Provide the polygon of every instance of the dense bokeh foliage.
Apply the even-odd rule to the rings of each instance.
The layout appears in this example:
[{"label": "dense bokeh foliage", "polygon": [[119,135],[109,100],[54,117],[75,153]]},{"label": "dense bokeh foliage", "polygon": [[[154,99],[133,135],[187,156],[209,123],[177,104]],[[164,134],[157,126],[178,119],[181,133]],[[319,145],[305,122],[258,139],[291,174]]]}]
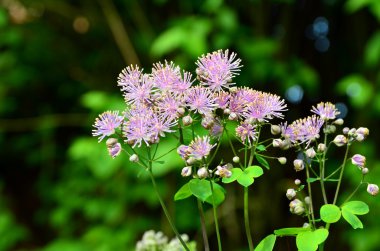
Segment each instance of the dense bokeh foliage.
[{"label": "dense bokeh foliage", "polygon": [[[91,136],[91,126],[95,117],[104,110],[123,109],[124,103],[115,81],[121,69],[130,64],[137,64],[146,69],[156,61],[171,60],[188,71],[194,71],[197,56],[221,48],[237,52],[245,69],[235,82],[264,91],[270,91],[285,98],[292,112],[286,115],[291,120],[308,114],[311,105],[321,101],[336,102],[349,126],[367,126],[370,130],[370,136],[365,143],[355,146],[354,151],[366,155],[371,181],[375,183],[380,176],[380,160],[377,155],[380,139],[377,129],[380,116],[380,2],[376,0],[328,0],[318,1],[296,0],[274,0],[226,1],[220,0],[190,1],[148,0],[143,1],[123,0],[85,0],[75,1],[55,0],[0,0],[0,159],[0,250],[131,250],[144,231],[151,229],[162,230],[169,236],[173,235],[163,215],[145,172],[139,166],[131,164],[124,155],[111,160],[104,144],[98,144]],[[257,183],[250,208],[255,243],[277,228],[303,225],[299,218],[289,215],[285,191],[295,178],[304,178],[293,172],[291,165],[285,167],[273,162],[271,171]],[[160,188],[180,230],[201,243],[198,216],[194,201],[173,202],[173,196],[184,180],[180,175],[182,164],[181,159],[174,153],[167,156],[166,163],[155,169]],[[366,230],[350,232],[342,222],[333,228],[328,242],[334,242],[336,250],[379,250],[380,201],[372,197],[366,200],[372,210],[364,219]],[[239,228],[243,221],[232,211],[242,211],[241,194],[229,186],[227,200],[221,207],[220,219],[226,250],[244,249],[246,245]],[[346,173],[348,182],[343,187],[354,187],[360,180],[354,167],[350,165]],[[207,208],[206,215],[210,237],[214,241],[211,208]],[[285,240],[279,240],[279,250],[291,250]],[[356,198],[369,197],[364,188]]]}]

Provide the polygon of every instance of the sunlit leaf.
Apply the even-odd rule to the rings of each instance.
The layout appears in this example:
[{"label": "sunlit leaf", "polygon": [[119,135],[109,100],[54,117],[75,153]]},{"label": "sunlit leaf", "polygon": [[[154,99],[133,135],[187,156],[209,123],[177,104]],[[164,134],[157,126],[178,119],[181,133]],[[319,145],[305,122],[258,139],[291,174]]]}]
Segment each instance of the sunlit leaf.
[{"label": "sunlit leaf", "polygon": [[368,213],[369,212],[369,208],[367,204],[365,202],[361,201],[351,201],[346,203],[342,206],[342,210],[350,211],[352,213],[356,215],[363,215]]},{"label": "sunlit leaf", "polygon": [[340,218],[341,216],[341,212],[339,207],[335,205],[330,204],[326,204],[322,206],[320,210],[320,215],[322,220],[327,223],[333,223],[337,222]]},{"label": "sunlit leaf", "polygon": [[266,237],[259,243],[255,249],[255,251],[272,251],[274,247],[276,240],[276,235],[272,234]]},{"label": "sunlit leaf", "polygon": [[175,201],[185,199],[191,196],[192,194],[192,190],[191,192],[190,187],[188,183],[187,183],[181,187],[176,193],[174,197],[174,199]]}]

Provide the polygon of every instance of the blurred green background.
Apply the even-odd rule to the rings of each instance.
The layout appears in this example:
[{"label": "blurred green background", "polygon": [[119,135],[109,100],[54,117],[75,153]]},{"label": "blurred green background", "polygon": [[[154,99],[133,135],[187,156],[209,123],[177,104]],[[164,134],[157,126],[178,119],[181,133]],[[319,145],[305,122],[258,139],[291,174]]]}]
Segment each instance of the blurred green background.
[{"label": "blurred green background", "polygon": [[[165,59],[170,60],[190,71],[194,71],[196,58],[204,53],[227,48],[238,53],[244,66],[236,82],[260,90],[273,92],[286,98],[290,111],[286,114],[289,120],[308,115],[311,106],[321,101],[337,102],[348,127],[364,126],[370,128],[370,137],[362,144],[355,145],[354,152],[366,155],[370,173],[367,180],[373,183],[380,182],[380,159],[378,155],[380,134],[377,130],[380,119],[380,2],[376,0],[253,0],[243,1],[203,0],[185,1],[151,0],[136,1],[128,0],[0,0],[0,233],[0,250],[65,250],[82,251],[133,250],[136,242],[149,229],[161,230],[170,236],[174,236],[163,216],[149,181],[139,167],[131,165],[124,155],[112,160],[107,154],[106,147],[91,136],[91,126],[96,116],[102,111],[123,108],[123,99],[116,84],[117,75],[128,64],[139,64],[149,72],[152,63]],[[302,219],[289,213],[285,192],[301,174],[295,173],[290,165],[280,166],[273,162],[271,171],[255,182],[250,208],[255,243],[277,228],[303,225]],[[333,227],[326,246],[327,250],[380,250],[380,200],[368,195],[364,189],[355,197],[368,202],[371,213],[362,218],[366,229],[353,231],[347,223],[341,222]],[[202,246],[195,200],[190,199],[174,203],[171,199],[184,180],[180,177],[181,161],[174,156],[164,165],[157,168],[158,183],[181,232],[186,232]],[[242,192],[231,185],[227,187],[227,200],[220,208],[220,220],[225,250],[243,250],[247,247],[242,226]],[[347,170],[343,191],[348,195],[360,180],[356,169],[350,166]],[[281,239],[277,243],[276,250],[294,250],[294,238]],[[211,244],[216,249],[210,208],[205,207]]]}]

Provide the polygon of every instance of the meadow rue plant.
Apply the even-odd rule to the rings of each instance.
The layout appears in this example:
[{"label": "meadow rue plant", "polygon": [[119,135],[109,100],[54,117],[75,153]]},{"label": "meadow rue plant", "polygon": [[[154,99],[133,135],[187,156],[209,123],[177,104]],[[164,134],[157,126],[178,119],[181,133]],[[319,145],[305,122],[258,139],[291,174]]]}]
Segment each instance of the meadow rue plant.
[{"label": "meadow rue plant", "polygon": [[[285,101],[279,96],[245,87],[236,87],[234,80],[241,70],[241,61],[234,52],[219,50],[202,56],[197,60],[196,81],[190,73],[182,70],[172,62],[155,63],[150,73],[146,73],[137,66],[128,66],[119,74],[118,83],[127,106],[124,111],[108,111],[100,115],[95,121],[93,135],[101,141],[106,138],[106,146],[109,154],[113,159],[123,152],[129,156],[129,161],[136,163],[145,169],[149,175],[160,204],[176,237],[171,243],[159,233],[147,232],[137,246],[137,250],[195,250],[195,244],[190,244],[187,237],[180,235],[157,188],[152,170],[169,152],[176,151],[184,163],[179,172],[186,182],[173,197],[175,201],[196,197],[205,250],[210,250],[203,209],[203,204],[208,202],[212,207],[218,250],[223,250],[218,220],[218,206],[223,203],[227,194],[223,187],[234,181],[241,186],[243,191],[243,214],[245,234],[249,250],[254,250],[248,205],[250,200],[249,191],[253,186],[255,180],[264,174],[264,170],[269,171],[272,159],[295,170],[300,177],[294,181],[295,187],[286,188],[286,197],[290,200],[289,209],[291,213],[305,218],[307,222],[301,227],[279,229],[265,238],[256,246],[255,250],[272,250],[277,237],[296,236],[296,244],[299,250],[323,250],[325,241],[329,234],[330,225],[340,220],[341,216],[355,229],[364,227],[356,215],[368,214],[369,208],[363,201],[352,201],[351,199],[362,185],[367,184],[367,191],[372,195],[378,194],[378,186],[363,181],[369,170],[366,166],[366,158],[358,153],[350,157],[349,150],[351,145],[364,140],[369,134],[369,129],[362,127],[356,129],[345,127],[340,135],[338,127],[344,124],[335,105],[329,102],[322,102],[311,108],[312,115],[296,120],[291,123],[278,121],[285,118],[284,113],[288,109]],[[352,193],[342,202],[339,193],[346,166],[349,159],[360,171],[361,180]],[[327,154],[335,147],[346,147],[341,165],[334,170],[327,169]],[[272,147],[287,150],[292,149],[299,153],[297,159],[288,162],[285,156],[270,156],[267,150]],[[176,143],[162,155],[157,154],[160,143],[164,137],[172,137],[176,139]],[[220,155],[222,140],[226,141],[233,155],[229,157]],[[323,201],[314,201],[313,183],[318,183],[322,194]]]}]

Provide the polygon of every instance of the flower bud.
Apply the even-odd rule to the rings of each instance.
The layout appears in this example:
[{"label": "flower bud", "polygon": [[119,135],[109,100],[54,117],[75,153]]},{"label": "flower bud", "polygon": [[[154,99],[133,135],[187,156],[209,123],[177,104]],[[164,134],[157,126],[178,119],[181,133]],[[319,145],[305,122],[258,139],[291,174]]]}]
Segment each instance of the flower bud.
[{"label": "flower bud", "polygon": [[129,161],[134,162],[135,163],[139,161],[139,158],[137,154],[132,154],[129,159]]},{"label": "flower bud", "polygon": [[106,146],[108,147],[112,147],[119,142],[118,141],[116,138],[108,138],[106,142]]},{"label": "flower bud", "polygon": [[282,140],[280,139],[273,139],[272,145],[274,146],[272,147],[281,147],[282,145]]},{"label": "flower bud", "polygon": [[277,134],[281,133],[281,129],[280,126],[276,125],[271,125],[271,131],[272,135],[279,135]]},{"label": "flower bud", "polygon": [[325,129],[324,128],[324,133],[329,134],[331,134],[335,132],[336,130],[336,129],[335,125],[327,125]]},{"label": "flower bud", "polygon": [[355,134],[356,134],[356,129],[355,128],[351,128],[348,132],[348,135],[351,136]]},{"label": "flower bud", "polygon": [[181,172],[181,174],[183,177],[187,177],[191,175],[192,173],[192,168],[191,166],[187,166],[183,168]]},{"label": "flower bud", "polygon": [[319,145],[318,143],[317,151],[321,153],[325,152],[326,150],[326,145],[322,143],[320,143]]},{"label": "flower bud", "polygon": [[197,174],[199,178],[204,178],[208,177],[208,172],[207,168],[203,167],[199,169],[198,168]]},{"label": "flower bud", "polygon": [[351,159],[352,163],[353,164],[359,167],[359,168],[363,168],[364,167],[366,163],[366,159],[365,156],[359,154],[355,154]]},{"label": "flower bud", "polygon": [[347,127],[344,127],[342,131],[344,135],[345,134],[349,134],[347,133],[351,130]]},{"label": "flower bud", "polygon": [[302,171],[304,168],[304,164],[303,160],[299,159],[295,159],[297,160],[293,160],[295,161],[293,162],[295,171]]},{"label": "flower bud", "polygon": [[197,160],[193,157],[191,157],[187,159],[186,162],[188,165],[194,165],[192,164],[196,163]]},{"label": "flower bud", "polygon": [[343,125],[344,124],[344,120],[341,118],[338,119],[333,122],[335,125]]},{"label": "flower bud", "polygon": [[229,165],[225,165],[223,166],[217,166],[217,172],[216,170],[215,174],[223,178],[227,178],[231,177],[232,173],[229,169]]},{"label": "flower bud", "polygon": [[347,138],[343,135],[338,135],[334,138],[333,142],[339,147],[343,146],[343,145],[347,144]]},{"label": "flower bud", "polygon": [[177,107],[177,113],[180,117],[184,115],[185,113],[185,109],[183,107],[179,107],[178,109]]},{"label": "flower bud", "polygon": [[311,203],[310,197],[308,196],[307,195],[304,199],[305,203],[308,205],[312,204]]},{"label": "flower bud", "polygon": [[225,108],[223,112],[225,113],[223,114],[229,115],[231,112],[231,110],[227,108],[226,109]]},{"label": "flower bud", "polygon": [[231,120],[236,120],[238,117],[236,113],[232,112],[229,114],[229,115],[228,119]]},{"label": "flower bud", "polygon": [[286,139],[282,141],[280,148],[282,150],[286,150],[290,148],[291,146],[291,141],[288,139]]},{"label": "flower bud", "polygon": [[240,162],[240,158],[238,156],[234,156],[232,160],[233,160],[234,163],[239,163]]},{"label": "flower bud", "polygon": [[363,141],[365,138],[363,134],[356,134],[356,135],[355,139],[359,142]]},{"label": "flower bud", "polygon": [[122,149],[121,144],[119,143],[114,144],[113,146],[109,147],[107,147],[109,154],[112,158],[114,158],[120,154]]},{"label": "flower bud", "polygon": [[362,174],[364,175],[368,173],[369,171],[369,169],[365,167],[366,168],[362,168]]},{"label": "flower bud", "polygon": [[367,188],[367,192],[372,195],[375,196],[377,195],[379,191],[379,187],[375,184],[368,184]]},{"label": "flower bud", "polygon": [[182,121],[184,126],[187,126],[192,124],[193,120],[190,115],[188,115],[184,117],[183,116]]},{"label": "flower bud", "polygon": [[305,228],[309,228],[310,224],[309,226],[309,223],[305,222],[302,227]]},{"label": "flower bud", "polygon": [[314,158],[316,154],[315,150],[312,148],[310,148],[305,151],[307,152],[305,152],[307,157],[310,158]]},{"label": "flower bud", "polygon": [[365,137],[369,135],[369,129],[364,127],[359,127],[356,131],[357,134],[365,135],[363,136]]},{"label": "flower bud", "polygon": [[210,129],[214,123],[214,118],[211,116],[207,116],[203,118],[201,122],[201,125],[206,129]]},{"label": "flower bud", "polygon": [[294,214],[298,215],[302,215],[305,211],[305,208],[302,206],[298,206],[294,208]]},{"label": "flower bud", "polygon": [[293,199],[296,195],[296,193],[295,189],[287,189],[286,196],[289,200]]},{"label": "flower bud", "polygon": [[177,149],[177,153],[179,154],[182,159],[186,160],[189,156],[188,157],[189,153],[189,146],[184,145],[180,145]]},{"label": "flower bud", "polygon": [[289,203],[289,207],[292,208],[296,207],[297,206],[302,206],[303,204],[299,199],[295,199],[293,200]]},{"label": "flower bud", "polygon": [[302,182],[298,179],[297,179],[294,181],[295,185],[300,185],[301,183]]},{"label": "flower bud", "polygon": [[278,162],[283,165],[286,164],[287,160],[286,157],[280,157],[276,160],[280,161]]}]

